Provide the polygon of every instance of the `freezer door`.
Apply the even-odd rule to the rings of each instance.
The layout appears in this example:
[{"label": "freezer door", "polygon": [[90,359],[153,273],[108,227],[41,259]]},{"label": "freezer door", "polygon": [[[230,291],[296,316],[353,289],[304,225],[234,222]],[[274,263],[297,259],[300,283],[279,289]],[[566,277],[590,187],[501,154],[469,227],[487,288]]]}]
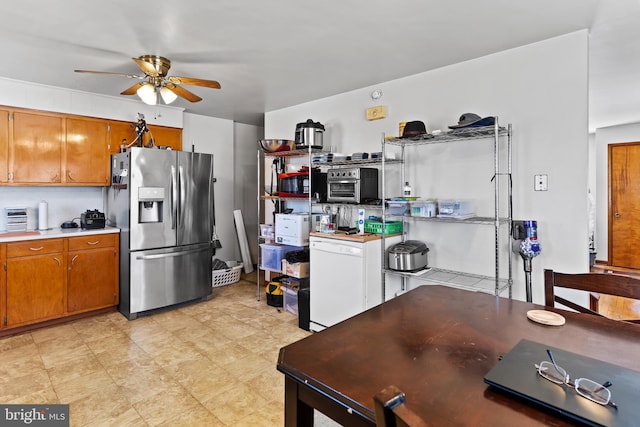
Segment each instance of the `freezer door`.
[{"label": "freezer door", "polygon": [[124,314],[128,316],[135,313],[168,306],[204,297],[212,293],[212,246],[208,244],[200,244],[174,248],[134,252],[130,253],[130,265],[131,271],[129,287],[129,313]]},{"label": "freezer door", "polygon": [[178,161],[177,172],[178,189],[177,222],[177,245],[183,245],[210,242],[213,234],[213,197],[212,193],[213,187],[213,156],[205,153],[177,152]]},{"label": "freezer door", "polygon": [[131,251],[176,246],[176,223],[177,191],[176,151],[162,150],[133,147],[130,153],[130,245]]}]

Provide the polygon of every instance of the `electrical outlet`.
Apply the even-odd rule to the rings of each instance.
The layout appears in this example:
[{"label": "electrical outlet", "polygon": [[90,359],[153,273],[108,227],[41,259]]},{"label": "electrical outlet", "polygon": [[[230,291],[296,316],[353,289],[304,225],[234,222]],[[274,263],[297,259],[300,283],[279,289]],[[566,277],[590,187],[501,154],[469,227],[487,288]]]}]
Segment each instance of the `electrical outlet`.
[{"label": "electrical outlet", "polygon": [[534,175],[534,191],[547,191],[548,189],[548,175],[544,174],[537,174],[539,175]]},{"label": "electrical outlet", "polygon": [[375,120],[382,119],[386,117],[386,107],[384,106],[375,106],[377,107],[372,107],[367,109],[366,112],[366,119],[370,121]]}]

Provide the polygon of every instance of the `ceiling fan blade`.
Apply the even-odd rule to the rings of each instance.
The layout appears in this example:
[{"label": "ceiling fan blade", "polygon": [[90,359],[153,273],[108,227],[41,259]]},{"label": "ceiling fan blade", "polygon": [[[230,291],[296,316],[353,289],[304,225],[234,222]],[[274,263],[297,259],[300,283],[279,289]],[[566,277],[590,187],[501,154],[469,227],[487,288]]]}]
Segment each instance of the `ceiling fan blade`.
[{"label": "ceiling fan blade", "polygon": [[95,74],[108,75],[121,76],[131,78],[142,79],[146,77],[144,76],[140,76],[132,74],[119,73],[111,72],[100,71],[84,70],[74,70],[75,72],[80,73],[88,73]]},{"label": "ceiling fan blade", "polygon": [[194,85],[199,86],[216,89],[220,89],[221,87],[220,83],[213,80],[209,80],[194,78],[185,77],[173,76],[166,78],[173,83],[179,84]]},{"label": "ceiling fan blade", "polygon": [[154,65],[142,59],[138,58],[132,58],[132,59],[145,74],[149,76],[153,76],[156,77],[160,75],[158,71],[154,66]]},{"label": "ceiling fan blade", "polygon": [[183,88],[172,83],[168,83],[165,87],[173,92],[177,95],[191,102],[198,102],[202,100],[202,98],[187,90]]},{"label": "ceiling fan blade", "polygon": [[122,92],[121,91],[121,95],[132,95],[136,94],[138,89],[145,84],[147,83],[145,82],[140,82],[126,89]]}]

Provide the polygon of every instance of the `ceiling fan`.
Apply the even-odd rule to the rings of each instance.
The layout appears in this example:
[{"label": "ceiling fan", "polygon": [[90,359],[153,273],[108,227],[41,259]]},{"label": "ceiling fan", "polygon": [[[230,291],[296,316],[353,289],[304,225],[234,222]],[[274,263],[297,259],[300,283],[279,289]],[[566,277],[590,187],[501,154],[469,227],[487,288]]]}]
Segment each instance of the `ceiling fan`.
[{"label": "ceiling fan", "polygon": [[175,101],[179,96],[191,102],[198,102],[203,99],[180,85],[190,85],[199,86],[216,89],[220,89],[221,85],[218,81],[194,78],[173,76],[166,76],[171,66],[171,61],[164,57],[156,55],[144,55],[132,59],[144,73],[144,75],[129,74],[100,71],[80,70],[75,70],[75,72],[109,75],[114,75],[143,80],[124,90],[120,95],[132,95],[137,94],[145,104],[153,105],[157,104],[160,95],[165,104],[169,104]]}]

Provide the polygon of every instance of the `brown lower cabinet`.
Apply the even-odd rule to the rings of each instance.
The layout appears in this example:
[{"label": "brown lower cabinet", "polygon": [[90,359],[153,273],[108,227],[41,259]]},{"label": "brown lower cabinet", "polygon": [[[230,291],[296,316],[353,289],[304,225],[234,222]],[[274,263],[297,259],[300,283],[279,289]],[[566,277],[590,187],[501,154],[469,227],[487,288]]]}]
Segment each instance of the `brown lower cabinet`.
[{"label": "brown lower cabinet", "polygon": [[84,312],[117,305],[118,301],[118,261],[117,250],[118,240],[116,234],[104,234],[84,237],[69,238],[68,258],[67,297],[67,309],[69,313]]},{"label": "brown lower cabinet", "polygon": [[118,302],[118,234],[112,233],[79,237],[59,238],[13,242],[0,245],[0,260],[4,266],[0,288],[3,297],[0,301],[0,310],[3,316],[2,329],[4,333],[14,328],[26,329],[29,325],[33,326],[79,314],[117,306]]}]

